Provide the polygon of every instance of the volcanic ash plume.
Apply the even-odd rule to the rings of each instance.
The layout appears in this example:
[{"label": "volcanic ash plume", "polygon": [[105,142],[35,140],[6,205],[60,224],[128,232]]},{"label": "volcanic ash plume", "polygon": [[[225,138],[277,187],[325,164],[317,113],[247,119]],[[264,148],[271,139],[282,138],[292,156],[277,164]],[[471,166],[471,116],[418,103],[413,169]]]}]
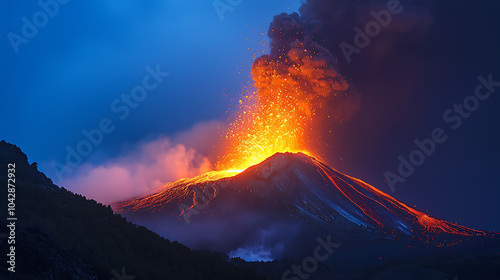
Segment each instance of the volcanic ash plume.
[{"label": "volcanic ash plume", "polygon": [[345,80],[336,70],[336,61],[332,54],[311,36],[309,31],[314,27],[307,24],[297,13],[289,14],[284,13],[275,17],[267,34],[271,40],[271,53],[258,58],[253,65],[251,73],[254,81],[255,93],[246,96],[240,101],[241,109],[238,116],[231,125],[227,137],[230,149],[218,167],[237,169],[242,169],[259,162],[276,153],[289,151],[294,152],[307,150],[312,137],[317,134],[312,131],[314,121],[325,116],[326,112],[321,110],[326,102],[344,97],[348,86]]}]

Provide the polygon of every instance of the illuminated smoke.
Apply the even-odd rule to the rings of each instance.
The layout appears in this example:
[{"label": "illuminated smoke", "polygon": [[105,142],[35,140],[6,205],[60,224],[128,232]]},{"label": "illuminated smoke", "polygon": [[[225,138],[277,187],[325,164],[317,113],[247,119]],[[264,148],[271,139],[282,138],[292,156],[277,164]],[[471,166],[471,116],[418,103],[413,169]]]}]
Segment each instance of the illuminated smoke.
[{"label": "illuminated smoke", "polygon": [[148,193],[168,182],[175,181],[182,178],[189,178],[210,171],[213,167],[208,158],[212,145],[211,140],[215,140],[217,136],[217,128],[223,125],[216,120],[195,125],[190,130],[178,133],[173,137],[162,137],[129,147],[127,153],[99,164],[85,163],[61,184],[73,192],[79,193],[103,203],[108,203]]},{"label": "illuminated smoke", "polygon": [[323,110],[323,105],[332,100],[342,100],[348,87],[346,80],[336,71],[336,60],[330,51],[314,40],[310,34],[308,26],[297,13],[289,14],[284,13],[275,17],[270,26],[268,35],[271,40],[271,53],[258,58],[253,65],[251,73],[253,78],[256,91],[240,100],[241,109],[237,118],[231,125],[227,136],[229,144],[229,151],[219,164],[221,168],[242,169],[260,162],[266,158],[278,152],[294,152],[310,150],[311,137],[314,137],[313,124],[315,118],[324,118],[328,114],[327,110]]}]

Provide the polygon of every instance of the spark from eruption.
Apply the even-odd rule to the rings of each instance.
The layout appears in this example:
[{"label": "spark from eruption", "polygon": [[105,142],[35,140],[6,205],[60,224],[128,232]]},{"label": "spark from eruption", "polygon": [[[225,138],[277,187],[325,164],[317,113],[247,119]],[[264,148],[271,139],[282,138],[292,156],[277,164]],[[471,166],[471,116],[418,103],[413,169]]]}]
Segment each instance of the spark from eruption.
[{"label": "spark from eruption", "polygon": [[[319,116],[324,103],[329,99],[344,96],[348,86],[344,79],[336,70],[336,61],[328,50],[312,40],[306,34],[304,24],[296,14],[277,16],[271,25],[268,35],[271,39],[271,54],[262,56],[255,61],[251,72],[256,90],[253,94],[247,95],[241,100],[239,114],[231,124],[226,139],[227,153],[217,164],[218,169],[238,169],[243,170],[248,167],[259,163],[276,153],[291,152],[301,152],[310,154],[307,150],[310,138],[314,134],[313,127],[313,120]],[[286,21],[278,17],[286,17]]]}]

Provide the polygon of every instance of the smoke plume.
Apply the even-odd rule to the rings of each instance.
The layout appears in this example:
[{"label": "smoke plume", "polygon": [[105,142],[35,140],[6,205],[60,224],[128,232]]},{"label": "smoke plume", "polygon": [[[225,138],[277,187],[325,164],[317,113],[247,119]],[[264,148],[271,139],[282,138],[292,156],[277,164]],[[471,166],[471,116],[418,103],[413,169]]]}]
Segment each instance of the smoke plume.
[{"label": "smoke plume", "polygon": [[[414,101],[417,90],[422,90],[428,69],[437,69],[424,64],[422,51],[415,51],[425,47],[433,21],[433,2],[424,1],[417,4],[406,1],[384,0],[367,1],[357,0],[306,0],[296,13],[275,15],[268,32],[271,49],[270,54],[258,58],[253,65],[251,74],[256,88],[256,93],[243,99],[244,113],[231,126],[230,134],[235,140],[226,161],[236,162],[240,157],[256,158],[255,154],[287,150],[295,151],[304,149],[316,155],[326,157],[336,167],[343,163],[337,161],[343,157],[356,161],[357,151],[361,148],[372,149],[376,143],[365,139],[377,139],[382,131],[392,129],[390,125],[396,114],[401,113],[401,106],[407,106],[412,99],[412,106],[419,109],[421,97]],[[371,37],[367,35],[366,46],[356,45],[357,29],[366,32],[366,24],[374,22],[380,26],[378,33]],[[341,47],[344,42],[359,50],[348,55]],[[377,21],[374,14],[387,16],[382,24]],[[397,8],[393,15],[388,9],[393,6]],[[371,152],[364,150],[364,157]]]},{"label": "smoke plume", "polygon": [[195,125],[192,129],[178,134],[173,137],[162,137],[130,147],[126,150],[132,151],[98,165],[87,163],[83,165],[72,174],[72,176],[63,181],[62,185],[74,192],[79,193],[103,203],[108,204],[112,202],[146,194],[168,182],[172,182],[181,178],[190,178],[214,169],[209,159],[210,153],[213,148],[211,140],[216,140],[216,130],[222,125],[218,120]]},{"label": "smoke plume", "polygon": [[271,51],[269,55],[263,55],[254,62],[251,72],[256,90],[242,101],[242,111],[236,120],[231,124],[228,136],[230,140],[230,149],[223,161],[226,166],[240,168],[255,164],[277,152],[310,150],[312,140],[316,134],[314,124],[315,120],[330,117],[330,112],[325,107],[328,101],[345,102],[347,95],[348,84],[337,69],[337,61],[333,54],[318,41],[312,34],[315,26],[296,13],[290,14],[283,13],[274,17],[269,29],[268,35],[271,41]]}]

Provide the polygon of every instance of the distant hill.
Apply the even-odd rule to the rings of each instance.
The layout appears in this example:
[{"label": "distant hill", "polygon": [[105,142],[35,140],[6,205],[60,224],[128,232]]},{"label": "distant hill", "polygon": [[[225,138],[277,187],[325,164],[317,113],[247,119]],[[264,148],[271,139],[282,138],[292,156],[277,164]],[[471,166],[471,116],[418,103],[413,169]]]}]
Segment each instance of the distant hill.
[{"label": "distant hill", "polygon": [[[29,165],[27,156],[16,146],[1,140],[0,145],[0,182],[6,187],[8,163],[15,163],[16,185],[16,214],[17,219],[16,242],[16,274],[7,271],[6,262],[7,249],[5,235],[2,235],[0,278],[13,279],[167,279],[262,279],[254,269],[244,269],[229,262],[225,255],[216,253],[192,251],[185,246],[176,242],[171,242],[141,226],[136,226],[118,214],[114,214],[111,208],[57,186],[42,173],[38,171],[36,163]],[[7,203],[7,191],[4,187],[0,192],[1,233],[6,232]],[[120,277],[126,275],[135,276],[130,278]]]}]

